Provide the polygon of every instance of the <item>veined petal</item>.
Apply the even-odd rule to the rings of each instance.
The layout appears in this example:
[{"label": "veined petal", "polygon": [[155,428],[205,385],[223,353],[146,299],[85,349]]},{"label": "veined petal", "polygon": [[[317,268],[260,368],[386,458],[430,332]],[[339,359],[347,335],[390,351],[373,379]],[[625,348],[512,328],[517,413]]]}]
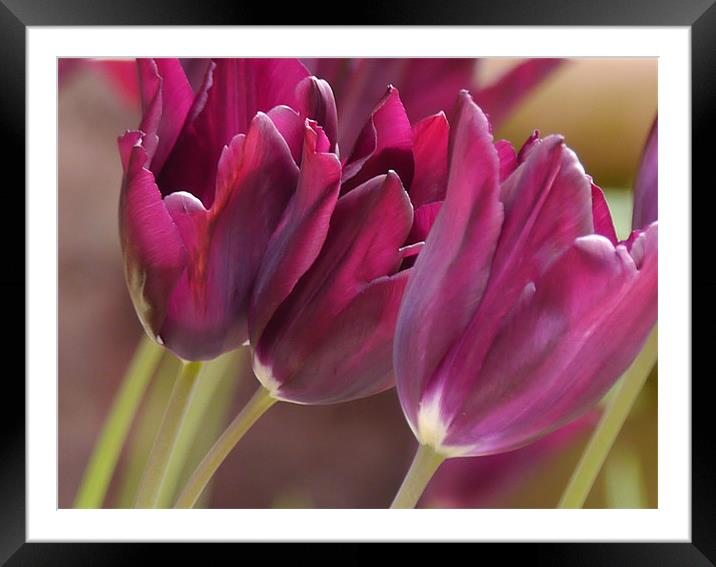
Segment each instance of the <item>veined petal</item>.
[{"label": "veined petal", "polygon": [[469,454],[482,455],[517,448],[575,418],[601,398],[628,366],[642,347],[657,318],[657,224],[653,223],[644,233],[637,235],[632,248],[639,248],[640,264],[623,244],[615,246],[604,237],[595,235],[579,238],[536,284],[536,293],[508,318],[494,343],[464,404],[462,412],[456,415],[450,424],[446,444],[469,447]]},{"label": "veined petal", "polygon": [[312,353],[320,350],[336,320],[362,290],[375,279],[396,273],[402,259],[401,248],[407,237],[412,221],[412,205],[396,174],[390,173],[374,178],[339,199],[330,222],[329,232],[319,256],[278,309],[265,329],[256,347],[256,360],[271,388],[286,383],[296,376]]},{"label": "veined petal", "polygon": [[347,192],[370,179],[387,172],[392,169],[396,172],[405,186],[410,187],[414,171],[412,129],[398,92],[394,87],[390,86],[386,94],[376,107],[360,135],[353,151],[344,166],[341,193]]},{"label": "veined petal", "polygon": [[145,166],[148,160],[145,149],[141,145],[141,133],[129,132],[119,140],[124,162],[124,175],[120,197],[119,214],[120,237],[124,258],[125,275],[132,300],[145,331],[157,341],[165,318],[166,298],[170,293],[186,264],[187,256],[180,234],[164,204],[153,175]]},{"label": "veined petal", "polygon": [[299,279],[313,263],[319,253],[328,233],[329,222],[337,201],[340,183],[341,165],[335,154],[322,152],[317,148],[319,133],[307,122],[304,127],[303,157],[296,191],[286,209],[281,222],[269,241],[253,294],[250,327],[251,341],[255,344],[275,311],[291,292]]},{"label": "veined petal", "polygon": [[452,343],[461,336],[485,288],[503,217],[502,205],[499,201],[499,163],[487,119],[464,91],[459,98],[456,123],[451,132],[449,178],[446,198],[415,265],[414,272],[406,290],[397,325],[394,358],[397,386],[404,412],[413,426],[417,423],[417,414],[424,387]]}]

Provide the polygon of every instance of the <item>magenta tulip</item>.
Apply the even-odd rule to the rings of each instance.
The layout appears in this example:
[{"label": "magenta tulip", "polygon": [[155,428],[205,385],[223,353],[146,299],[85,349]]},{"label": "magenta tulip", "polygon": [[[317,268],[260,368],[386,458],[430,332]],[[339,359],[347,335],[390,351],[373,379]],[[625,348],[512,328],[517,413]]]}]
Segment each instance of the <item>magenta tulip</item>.
[{"label": "magenta tulip", "polygon": [[400,271],[404,251],[403,247],[412,226],[413,209],[399,177],[393,172],[373,177],[339,198],[341,168],[334,155],[315,153],[321,141],[311,134],[305,140],[301,182],[284,219],[271,240],[257,280],[250,318],[251,342],[255,349],[254,369],[258,378],[275,399],[307,404],[327,404],[368,396],[393,386],[392,345],[398,309],[408,275],[408,270]]},{"label": "magenta tulip", "polygon": [[236,59],[218,60],[209,66],[201,88],[195,95],[177,59],[138,60],[144,114],[139,130],[127,132],[119,141],[124,173],[120,204],[120,227],[127,283],[136,309],[148,334],[185,360],[208,360],[243,343],[248,337],[247,319],[250,294],[268,243],[304,175],[296,159],[296,148],[289,144],[296,132],[285,130],[285,117],[288,113],[302,124],[308,116],[331,119],[332,98],[323,99],[324,83],[308,76],[308,71],[296,60],[242,60]]},{"label": "magenta tulip", "polygon": [[[397,89],[390,86],[370,114],[350,155],[345,159],[335,185],[312,181],[313,192],[299,190],[268,247],[253,296],[250,323],[250,341],[255,349],[254,372],[273,398],[307,404],[334,403],[371,395],[393,386],[392,350],[397,314],[412,263],[432,222],[430,211],[444,197],[448,134],[447,122],[443,114],[428,118],[412,127]],[[309,136],[303,150],[315,148],[318,142]],[[309,175],[333,179],[324,169]],[[287,124],[283,129],[288,132],[295,130]],[[315,191],[321,185],[326,191]]]},{"label": "magenta tulip", "polygon": [[632,228],[637,229],[642,228],[657,220],[658,216],[658,119],[655,119],[650,131],[642,156],[634,188],[634,204],[632,222]]},{"label": "magenta tulip", "polygon": [[559,136],[531,139],[517,156],[502,144],[494,145],[488,120],[466,92],[461,93],[451,136],[446,198],[416,262],[399,312],[394,349],[394,362],[398,392],[404,413],[419,442],[444,457],[489,455],[522,447],[581,415],[605,394],[638,353],[657,318],[657,222],[633,233],[627,241],[617,242],[605,199]]}]

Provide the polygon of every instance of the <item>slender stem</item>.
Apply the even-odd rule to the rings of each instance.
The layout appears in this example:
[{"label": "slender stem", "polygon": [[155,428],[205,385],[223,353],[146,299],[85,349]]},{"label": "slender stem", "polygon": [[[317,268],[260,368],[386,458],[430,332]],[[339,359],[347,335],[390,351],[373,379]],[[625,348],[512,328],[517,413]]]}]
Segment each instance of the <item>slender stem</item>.
[{"label": "slender stem", "polygon": [[263,414],[278,401],[270,395],[269,391],[260,386],[253,396],[212,447],[192,475],[176,501],[175,508],[192,508],[210,480],[231,451],[244,435]]},{"label": "slender stem", "polygon": [[163,354],[164,350],[145,335],[139,345],[126,372],[101,431],[86,469],[74,503],[74,508],[98,508],[102,506],[107,490],[131,424],[147,386]]},{"label": "slender stem", "polygon": [[115,507],[120,508],[132,508],[136,499],[136,495],[155,439],[160,426],[163,415],[167,406],[178,371],[183,363],[177,358],[167,351],[156,373],[148,390],[140,412],[138,416],[133,437],[128,446],[128,453],[122,471]]},{"label": "slender stem", "polygon": [[196,439],[200,429],[207,427],[206,419],[210,409],[213,414],[221,413],[212,405],[215,395],[227,376],[234,379],[236,374],[232,371],[238,362],[237,353],[230,352],[206,364],[202,374],[201,380],[197,382],[183,420],[177,433],[176,441],[168,462],[165,476],[157,497],[156,507],[161,508],[170,507],[174,499],[179,481],[192,446]]},{"label": "slender stem", "polygon": [[418,449],[413,461],[393,502],[390,508],[397,508],[410,509],[415,508],[427,485],[435,473],[446,457],[436,452],[427,445],[419,445]]},{"label": "slender stem", "polygon": [[657,330],[655,326],[641,352],[623,376],[618,390],[608,404],[597,427],[587,445],[559,503],[559,508],[581,508],[585,501],[614,443],[657,359]]},{"label": "slender stem", "polygon": [[140,508],[157,508],[159,496],[166,476],[171,456],[176,444],[178,434],[187,412],[197,379],[203,366],[202,362],[185,362],[182,367],[173,389],[171,397],[163,418],[138,491],[135,507]]},{"label": "slender stem", "polygon": [[[245,354],[237,358],[238,363],[233,374],[228,375],[217,390],[211,403],[210,409],[204,417],[200,431],[193,445],[184,465],[181,476],[178,480],[177,488],[181,489],[214,443],[219,437],[231,418],[230,414],[232,402],[238,385],[243,382],[253,383],[254,377],[252,369],[250,349],[246,348]],[[211,497],[213,481],[211,480],[194,506],[200,508],[206,508]],[[178,491],[173,494],[172,503],[178,494]]]}]

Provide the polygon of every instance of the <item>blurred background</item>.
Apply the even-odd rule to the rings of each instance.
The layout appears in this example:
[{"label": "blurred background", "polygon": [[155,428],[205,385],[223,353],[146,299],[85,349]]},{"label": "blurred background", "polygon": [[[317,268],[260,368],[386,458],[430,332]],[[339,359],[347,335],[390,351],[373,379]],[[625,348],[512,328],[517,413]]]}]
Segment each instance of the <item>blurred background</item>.
[{"label": "blurred background", "polygon": [[[133,90],[134,75],[125,69],[87,61],[66,66],[59,80],[59,507],[71,507],[89,456],[128,363],[143,333],[124,284],[116,217],[122,171],[116,144],[117,135],[138,125],[141,111]],[[416,442],[403,417],[394,390],[368,399],[329,407],[317,407],[276,404],[246,436],[221,467],[200,505],[225,508],[293,507],[387,508],[413,458]],[[628,234],[631,218],[631,190],[639,158],[657,109],[657,61],[653,59],[611,59],[570,59],[560,66],[496,129],[495,137],[508,139],[518,147],[536,127],[544,134],[561,133],[578,155],[587,171],[605,191],[621,238]],[[598,411],[530,448],[495,457],[452,460],[439,471],[423,499],[422,506],[508,507],[554,507],[598,418]],[[653,372],[604,467],[585,507],[657,507],[657,375]],[[105,503],[108,507],[129,507],[177,368],[177,361],[166,354],[135,420]],[[186,460],[185,476],[258,386],[248,367],[246,352],[226,355],[227,374],[216,387],[213,410],[202,423]],[[490,83],[516,63],[510,59],[489,59],[478,66],[480,84]]]}]

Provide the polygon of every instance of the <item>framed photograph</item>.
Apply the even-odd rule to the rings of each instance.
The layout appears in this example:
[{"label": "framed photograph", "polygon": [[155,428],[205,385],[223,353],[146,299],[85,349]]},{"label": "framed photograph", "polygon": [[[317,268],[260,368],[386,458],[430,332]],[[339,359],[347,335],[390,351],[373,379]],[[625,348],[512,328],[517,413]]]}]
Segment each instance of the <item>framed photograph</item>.
[{"label": "framed photograph", "polygon": [[[14,186],[26,186],[25,273],[8,269],[6,295],[25,293],[25,385],[8,380],[8,404],[3,431],[1,559],[12,566],[145,560],[148,542],[528,542],[540,545],[501,547],[510,558],[548,564],[712,565],[716,554],[708,392],[692,375],[691,305],[693,228],[691,186],[702,180],[714,117],[716,10],[710,0],[658,6],[649,3],[566,6],[555,0],[535,6],[392,5],[389,12],[361,6],[354,22],[284,22],[274,14],[240,13],[235,6],[141,4],[5,2],[0,7],[4,89],[2,120],[14,140],[5,155]],[[5,223],[10,243],[21,228]],[[369,556],[357,545],[351,560]]]}]

